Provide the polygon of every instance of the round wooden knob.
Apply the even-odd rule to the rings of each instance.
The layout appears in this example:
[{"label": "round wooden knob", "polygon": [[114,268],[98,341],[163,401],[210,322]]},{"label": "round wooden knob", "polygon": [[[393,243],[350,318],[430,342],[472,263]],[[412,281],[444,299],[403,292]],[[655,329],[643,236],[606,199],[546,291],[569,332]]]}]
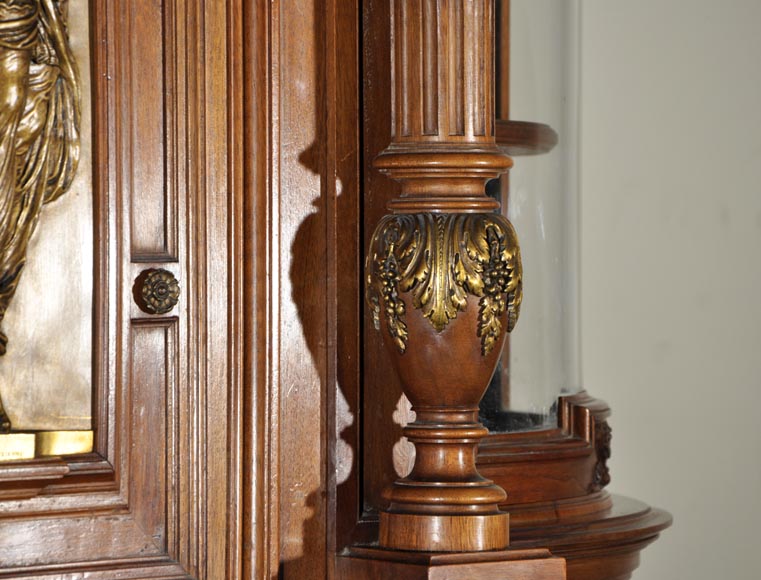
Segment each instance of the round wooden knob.
[{"label": "round wooden knob", "polygon": [[143,280],[140,293],[140,305],[145,311],[155,314],[165,314],[171,311],[178,302],[180,290],[178,281],[172,273],[163,269],[153,269],[144,271],[141,277]]}]

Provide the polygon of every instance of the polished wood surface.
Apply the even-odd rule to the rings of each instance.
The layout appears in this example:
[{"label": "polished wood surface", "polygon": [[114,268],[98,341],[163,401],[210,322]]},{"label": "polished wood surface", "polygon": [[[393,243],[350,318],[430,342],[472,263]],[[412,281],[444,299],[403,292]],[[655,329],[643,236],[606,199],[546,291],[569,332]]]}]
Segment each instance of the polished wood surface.
[{"label": "polished wood surface", "polygon": [[439,554],[416,552],[392,552],[375,548],[367,548],[357,547],[338,557],[337,576],[338,580],[351,580],[360,578],[368,580],[383,580],[389,578],[400,580],[564,580],[566,576],[565,560],[554,556],[547,550],[537,549],[502,551]]},{"label": "polished wood surface", "polygon": [[[510,483],[510,493],[505,505],[517,523],[539,521],[542,503],[569,500],[580,509],[601,510],[608,507],[606,495],[594,495],[604,487],[595,484],[598,467],[603,461],[600,456],[606,451],[596,445],[597,431],[604,430],[610,411],[607,404],[583,392],[574,395],[560,398],[558,402],[558,425],[556,429],[491,435],[483,441],[479,449],[478,464],[481,472],[499,482]],[[552,520],[557,515],[553,506],[548,515]],[[527,506],[525,515],[519,506]]]},{"label": "polished wood surface", "polygon": [[390,26],[386,40],[391,49],[391,141],[373,162],[374,167],[400,184],[400,194],[386,204],[392,214],[379,223],[368,249],[366,269],[368,305],[416,418],[402,430],[417,452],[411,472],[383,492],[389,505],[381,511],[379,544],[391,549],[431,551],[471,551],[503,549],[509,544],[509,517],[497,508],[506,492],[479,474],[474,463],[478,443],[488,432],[478,421],[478,404],[497,363],[506,332],[515,324],[520,306],[522,285],[520,255],[514,229],[504,218],[491,212],[500,205],[485,193],[485,183],[507,170],[513,163],[495,144],[494,11],[493,1],[452,2],[396,0],[390,8]]},{"label": "polished wood surface", "polygon": [[508,154],[512,156],[521,156],[542,154],[551,151],[558,142],[558,135],[552,128],[545,124],[532,122],[497,119],[495,127],[495,138],[499,147]]},{"label": "polished wood surface", "polygon": [[[0,466],[0,578],[188,578],[238,578],[241,519],[237,507],[241,473],[239,405],[241,384],[231,365],[241,344],[237,334],[241,312],[229,309],[230,282],[240,275],[240,256],[231,240],[242,237],[231,212],[241,195],[228,170],[235,144],[228,114],[234,103],[227,78],[236,32],[229,27],[227,6],[182,1],[146,3],[99,0],[91,3],[94,188],[95,209],[94,402],[95,451],[91,454]],[[165,268],[181,282],[178,304],[170,314],[147,314],[134,301],[133,282],[144,269]]]},{"label": "polished wood surface", "polygon": [[555,525],[513,527],[513,547],[525,548],[539,546],[546,547],[555,555],[566,559],[568,580],[615,580],[631,578],[639,564],[641,551],[658,538],[660,533],[672,524],[671,515],[662,510],[652,508],[639,501],[619,496],[612,496],[610,508],[591,515],[562,518]]},{"label": "polished wood surface", "polygon": [[245,382],[251,386],[245,409],[245,460],[252,470],[244,475],[244,512],[245,516],[243,578],[332,578],[335,550],[345,545],[356,521],[359,488],[358,467],[360,459],[354,441],[359,423],[359,328],[360,324],[359,169],[359,7],[351,2],[294,1],[244,3],[244,74],[245,170],[246,276],[243,286],[246,328]]},{"label": "polished wood surface", "polygon": [[[555,578],[565,569],[574,580],[625,578],[636,567],[639,551],[669,524],[668,514],[610,495],[594,481],[601,461],[595,402],[571,401],[557,430],[492,438],[480,446],[479,469],[511,492],[499,505],[511,512],[512,550],[476,558],[472,555],[406,555],[378,548],[380,512],[389,505],[381,492],[397,477],[391,451],[404,434],[392,420],[402,392],[387,352],[372,329],[372,317],[362,303],[363,257],[373,228],[402,188],[371,163],[392,142],[391,2],[371,0],[358,4],[336,0],[198,2],[177,0],[149,3],[96,0],[92,7],[96,251],[95,274],[95,453],[9,464],[0,467],[0,578],[168,579],[172,578],[322,580],[326,578],[454,577],[449,572],[495,578],[520,565],[520,579]],[[146,314],[134,300],[133,286],[141,271],[165,268],[180,282],[179,302],[169,314]],[[406,161],[430,163],[433,155],[398,157],[392,168],[404,172]],[[410,120],[432,123],[410,93]],[[411,188],[406,198],[417,204],[420,189]],[[474,192],[472,175],[462,191]],[[494,147],[488,164],[503,155]]]},{"label": "polished wood surface", "polygon": [[[598,485],[599,463],[604,463],[610,454],[596,435],[608,421],[610,410],[604,402],[582,392],[576,395],[561,398],[559,402],[558,425],[557,429],[490,436],[481,443],[478,458],[479,471],[499,482],[510,484],[510,493],[501,508],[510,513],[511,529],[511,548],[548,547],[552,553],[567,559],[567,578],[574,580],[630,578],[639,564],[640,552],[671,525],[671,515],[629,498],[611,495]],[[378,534],[377,523],[366,521],[364,525],[365,537],[373,538]]]}]

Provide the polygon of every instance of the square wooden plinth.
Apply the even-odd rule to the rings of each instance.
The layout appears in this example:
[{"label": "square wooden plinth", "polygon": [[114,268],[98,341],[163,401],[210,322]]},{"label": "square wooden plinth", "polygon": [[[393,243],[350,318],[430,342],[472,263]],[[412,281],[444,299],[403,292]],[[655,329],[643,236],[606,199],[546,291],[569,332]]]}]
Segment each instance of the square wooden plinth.
[{"label": "square wooden plinth", "polygon": [[337,557],[337,580],[566,580],[566,564],[563,558],[552,556],[548,550],[514,550],[460,553],[432,553],[410,552],[369,547],[355,547]]}]

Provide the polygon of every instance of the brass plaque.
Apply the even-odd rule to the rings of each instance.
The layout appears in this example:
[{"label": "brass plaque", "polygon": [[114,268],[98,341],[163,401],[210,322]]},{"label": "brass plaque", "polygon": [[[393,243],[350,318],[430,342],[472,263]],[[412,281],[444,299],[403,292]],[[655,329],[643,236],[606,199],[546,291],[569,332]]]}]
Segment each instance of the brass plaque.
[{"label": "brass plaque", "polygon": [[35,453],[37,457],[74,454],[91,452],[93,445],[93,431],[48,431],[37,433],[35,437]]},{"label": "brass plaque", "polygon": [[[0,288],[3,341],[7,340],[7,351],[0,358],[0,396],[13,431],[90,431],[92,422],[93,242],[93,215],[89,35],[88,0],[0,0],[0,92],[21,88],[22,102],[17,104],[15,118],[10,110],[0,111],[0,232],[3,243],[0,265],[7,287]],[[24,218],[23,231],[13,231],[19,224],[19,215]],[[2,207],[15,215],[13,219],[2,213]]]},{"label": "brass plaque", "polygon": [[35,449],[36,439],[35,434],[21,433],[12,433],[10,434],[0,434],[0,462],[15,461],[26,459],[30,459],[35,457]]}]

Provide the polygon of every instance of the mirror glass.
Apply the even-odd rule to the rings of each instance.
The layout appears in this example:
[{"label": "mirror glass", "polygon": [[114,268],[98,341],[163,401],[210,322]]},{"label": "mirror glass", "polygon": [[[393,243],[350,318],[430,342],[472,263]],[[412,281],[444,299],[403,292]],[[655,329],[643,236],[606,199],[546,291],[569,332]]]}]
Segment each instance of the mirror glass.
[{"label": "mirror glass", "polygon": [[570,0],[513,0],[499,5],[510,5],[509,64],[509,120],[548,124],[557,135],[557,144],[548,152],[526,155],[513,153],[514,166],[507,177],[489,184],[490,194],[501,198],[503,210],[515,227],[520,241],[524,274],[524,296],[519,320],[506,345],[501,360],[481,405],[481,421],[493,432],[551,428],[556,425],[557,397],[578,391],[580,385],[578,319],[578,267],[577,148],[578,3]]}]

